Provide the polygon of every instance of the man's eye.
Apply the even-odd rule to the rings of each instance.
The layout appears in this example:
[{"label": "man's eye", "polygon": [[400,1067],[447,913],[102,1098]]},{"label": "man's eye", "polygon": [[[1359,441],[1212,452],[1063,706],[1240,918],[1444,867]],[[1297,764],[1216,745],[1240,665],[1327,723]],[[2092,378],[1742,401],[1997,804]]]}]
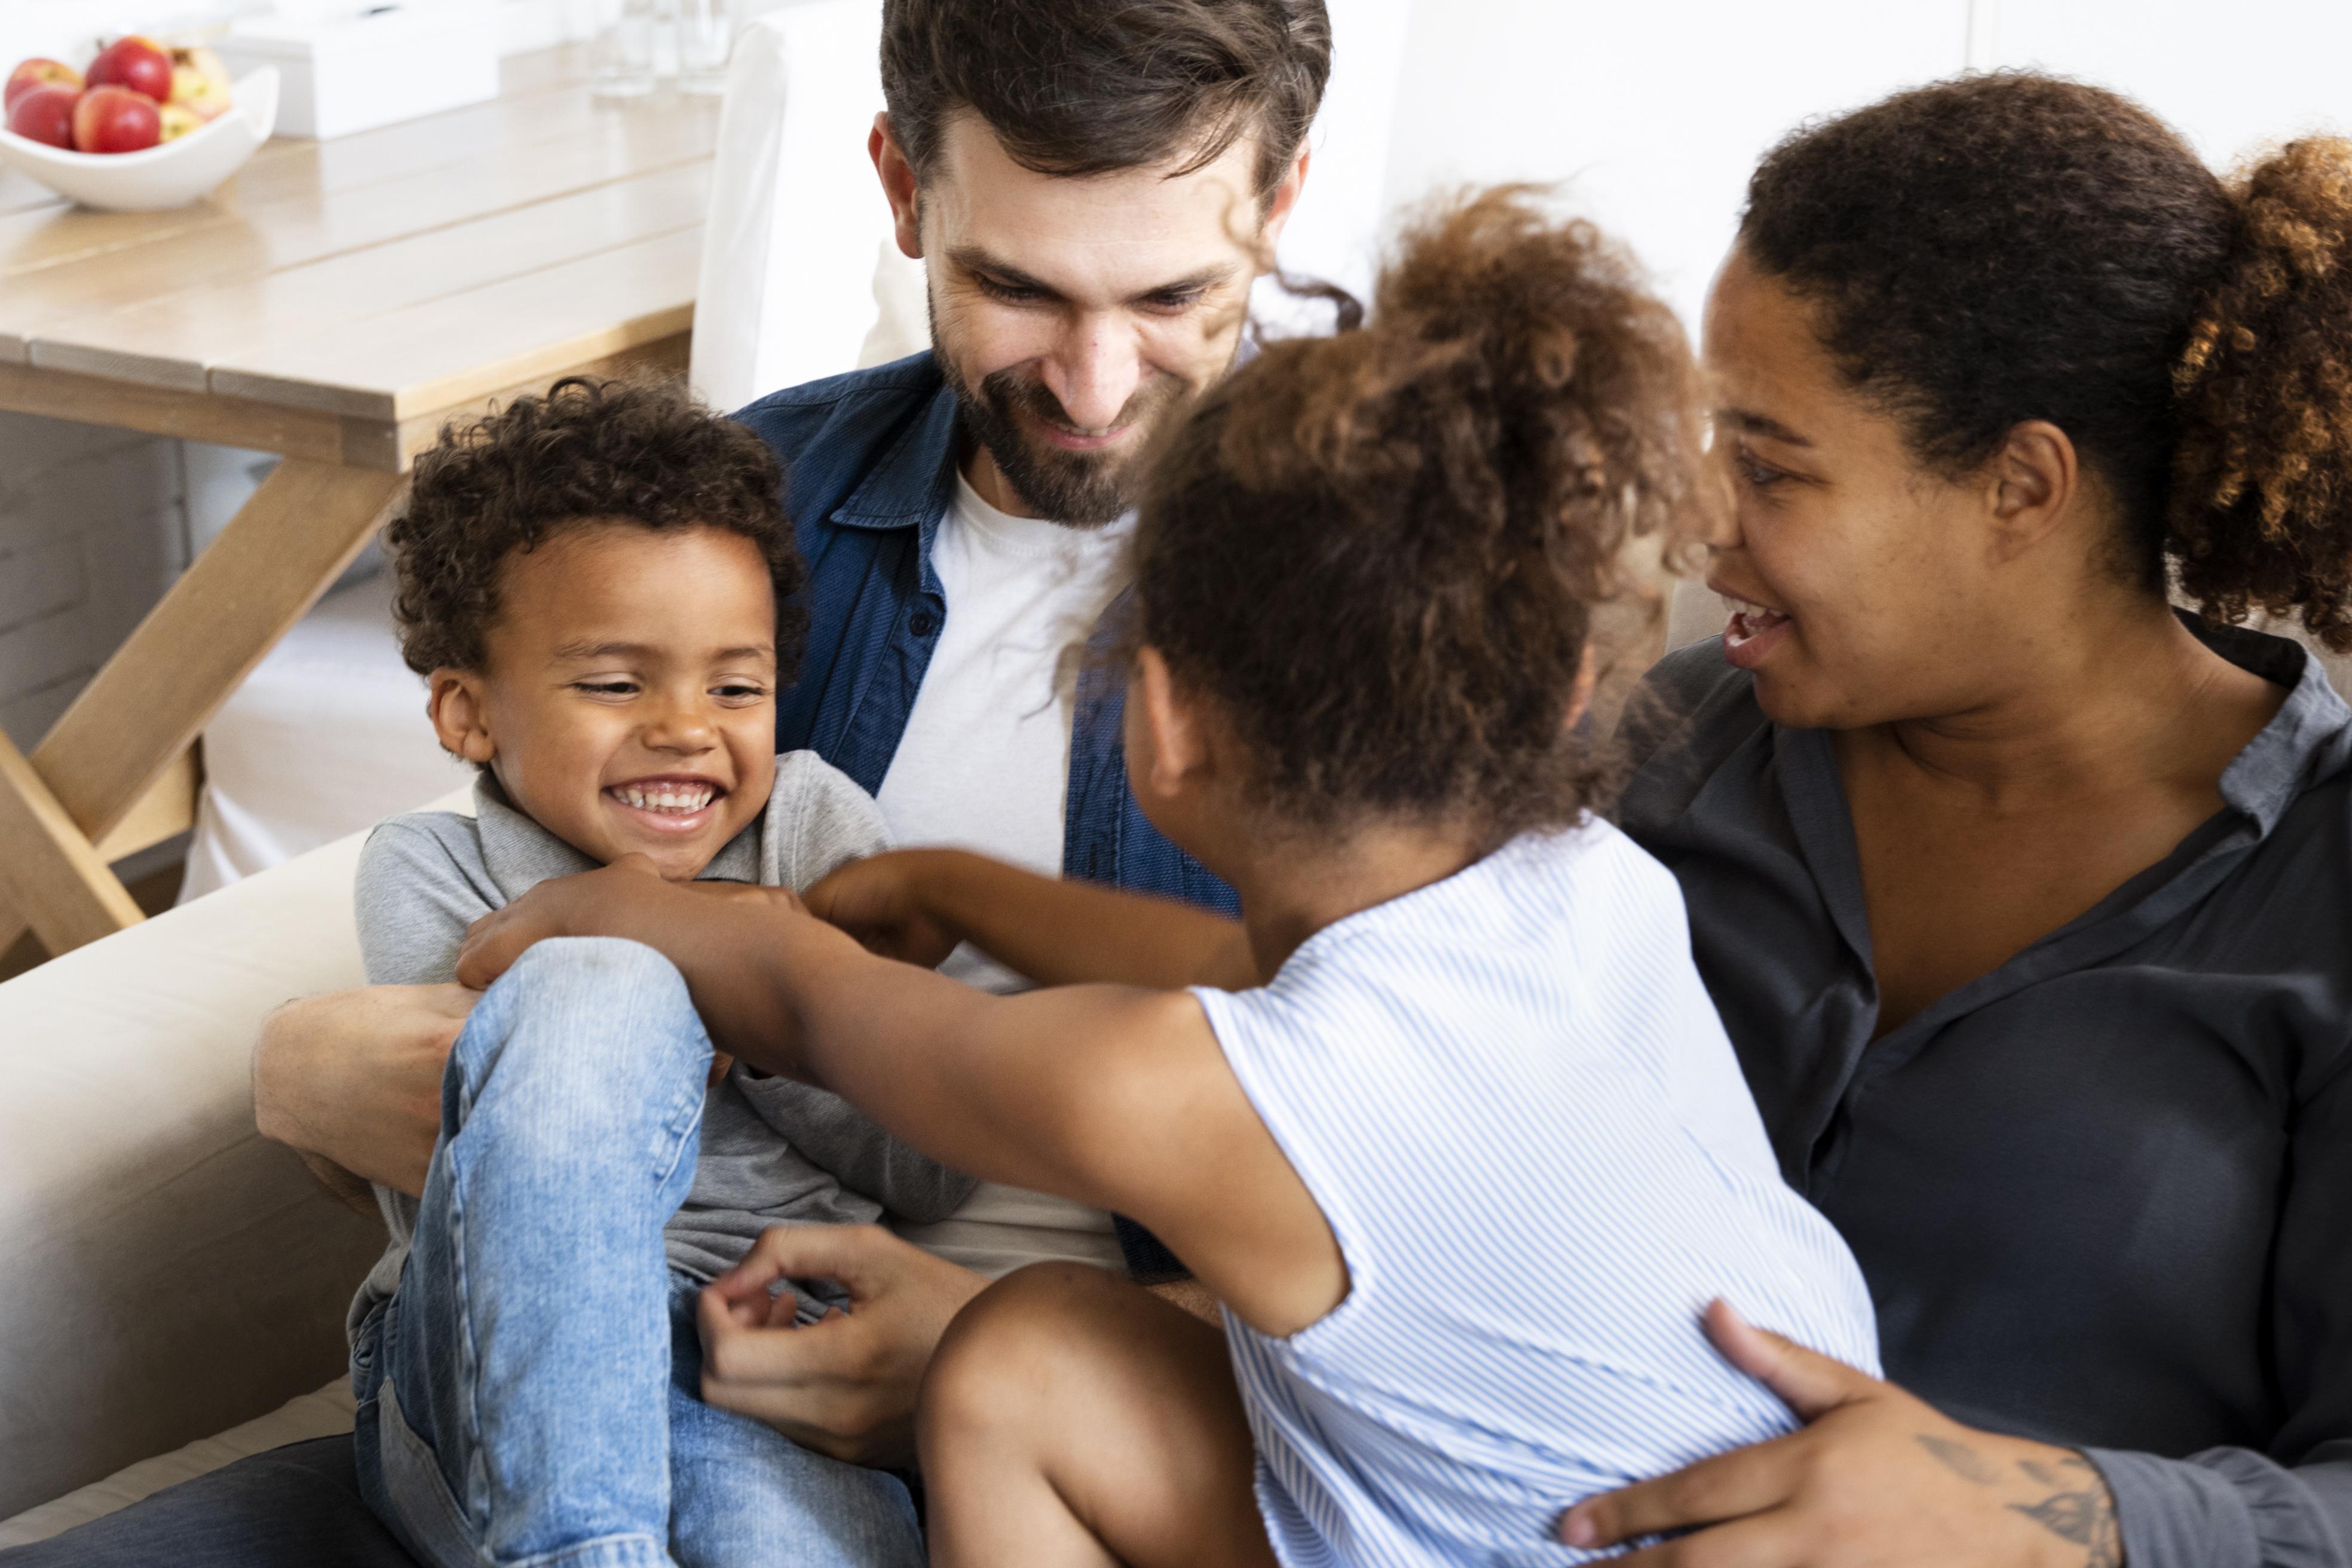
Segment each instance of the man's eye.
[{"label": "man's eye", "polygon": [[1170,312],[1181,312],[1197,307],[1204,297],[1205,290],[1192,289],[1179,292],[1156,294],[1146,297],[1147,309]]},{"label": "man's eye", "polygon": [[1043,297],[1035,289],[1004,283],[982,275],[975,275],[975,281],[982,292],[998,300],[1009,303],[1031,303]]}]

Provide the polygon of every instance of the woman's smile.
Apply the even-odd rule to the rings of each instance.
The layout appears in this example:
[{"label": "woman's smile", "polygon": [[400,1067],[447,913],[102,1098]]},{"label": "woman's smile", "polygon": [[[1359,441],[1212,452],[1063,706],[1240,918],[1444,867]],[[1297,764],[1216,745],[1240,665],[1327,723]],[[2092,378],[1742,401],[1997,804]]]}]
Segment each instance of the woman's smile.
[{"label": "woman's smile", "polygon": [[1725,659],[1742,668],[1754,669],[1789,634],[1794,621],[1788,614],[1714,587],[1725,602],[1729,614],[1722,637]]}]

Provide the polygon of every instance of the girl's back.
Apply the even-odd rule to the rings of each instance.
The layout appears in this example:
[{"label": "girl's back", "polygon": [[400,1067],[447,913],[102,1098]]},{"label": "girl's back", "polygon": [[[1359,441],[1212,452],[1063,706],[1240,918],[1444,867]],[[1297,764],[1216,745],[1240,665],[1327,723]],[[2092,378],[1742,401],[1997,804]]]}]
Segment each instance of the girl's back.
[{"label": "girl's back", "polygon": [[1327,1318],[1284,1340],[1261,1335],[1227,1313],[1226,1329],[1259,1451],[1259,1496],[1282,1558],[1292,1564],[1573,1561],[1580,1553],[1545,1542],[1566,1503],[1793,1426],[1779,1400],[1726,1363],[1701,1334],[1700,1312],[1718,1295],[1756,1321],[1836,1358],[1875,1371],[1873,1311],[1859,1271],[1832,1228],[1781,1183],[1735,1058],[1689,957],[1683,909],[1672,877],[1613,828],[1596,821],[1568,831],[1527,834],[1450,879],[1326,927],[1259,990],[1196,992],[1236,1076],[1328,1220],[1349,1268],[1349,1295]]}]

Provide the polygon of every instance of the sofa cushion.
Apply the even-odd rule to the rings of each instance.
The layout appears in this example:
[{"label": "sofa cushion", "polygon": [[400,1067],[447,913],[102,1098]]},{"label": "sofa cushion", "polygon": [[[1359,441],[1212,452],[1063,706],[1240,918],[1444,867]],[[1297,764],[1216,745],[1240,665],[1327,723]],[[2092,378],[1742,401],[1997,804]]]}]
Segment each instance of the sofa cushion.
[{"label": "sofa cushion", "polygon": [[0,1519],[15,1515],[144,1459],[262,1415],[338,1373],[347,1357],[341,1321],[352,1290],[384,1243],[380,1221],[341,1206],[286,1150],[257,1136],[250,1097],[250,1054],[263,1016],[284,1000],[362,982],[351,890],[362,837],[354,836],[0,983]]}]

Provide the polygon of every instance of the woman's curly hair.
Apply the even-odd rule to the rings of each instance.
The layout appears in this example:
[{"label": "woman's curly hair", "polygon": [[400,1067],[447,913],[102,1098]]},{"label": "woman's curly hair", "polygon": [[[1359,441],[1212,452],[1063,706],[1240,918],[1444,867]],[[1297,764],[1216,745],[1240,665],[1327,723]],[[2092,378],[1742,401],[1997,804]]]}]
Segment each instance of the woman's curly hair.
[{"label": "woman's curly hair", "polygon": [[1821,309],[1823,341],[1849,381],[1904,416],[1915,453],[1947,473],[1964,473],[1992,455],[2014,424],[2041,418],[2059,426],[2114,495],[2126,530],[2120,554],[2152,592],[2171,581],[2209,616],[2294,616],[2334,649],[2352,649],[2352,143],[2326,137],[2293,142],[2225,184],[2159,119],[2114,92],[2037,73],[2002,72],[1933,84],[1800,132],[1767,154],[1753,176],[1739,239],[1746,256]]},{"label": "woman's curly hair", "polygon": [[445,428],[438,444],[417,458],[406,508],[385,532],[398,583],[394,608],[405,662],[417,672],[483,667],[486,635],[499,613],[501,569],[508,557],[583,524],[621,520],[654,531],[711,528],[740,535],[757,545],[765,558],[777,605],[778,684],[789,684],[796,669],[806,616],[796,602],[807,574],[782,508],[782,473],[771,447],[753,432],[708,410],[675,381],[615,381],[572,377],[556,382],[544,396],[525,395],[474,422]]},{"label": "woman's curly hair", "polygon": [[1472,823],[1488,837],[1574,822],[1593,801],[1602,775],[1592,747],[1568,725],[1599,606],[1628,591],[1619,555],[1629,536],[1702,526],[1723,495],[1706,468],[1700,386],[1684,334],[1672,311],[1644,290],[1631,261],[1588,224],[1550,219],[1527,187],[1503,187],[1442,205],[1417,223],[1378,283],[1370,327],[1274,343],[1216,387],[1155,454],[1143,484],[1135,546],[1139,614],[1130,637],[1160,651],[1174,674],[1219,703],[1254,759],[1258,789],[1283,820],[1313,830],[1373,816]]}]

